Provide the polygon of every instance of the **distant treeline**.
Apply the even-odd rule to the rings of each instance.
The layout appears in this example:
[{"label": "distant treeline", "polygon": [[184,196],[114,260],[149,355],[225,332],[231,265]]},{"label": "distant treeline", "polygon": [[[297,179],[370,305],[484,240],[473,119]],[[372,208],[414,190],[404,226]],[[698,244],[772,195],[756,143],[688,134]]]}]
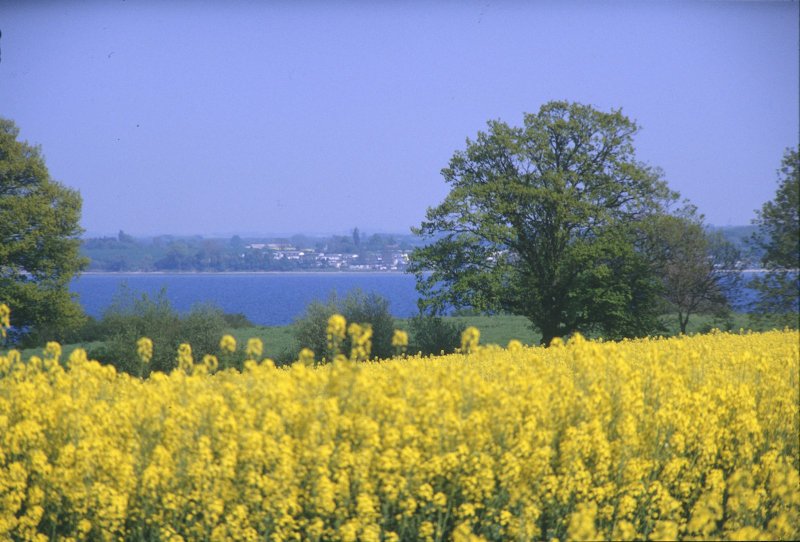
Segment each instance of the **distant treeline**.
[{"label": "distant treeline", "polygon": [[421,244],[419,239],[411,235],[383,234],[363,235],[356,227],[350,235],[334,235],[326,237],[316,237],[301,235],[268,238],[242,237],[235,235],[230,238],[205,238],[200,236],[182,237],[166,235],[137,239],[121,230],[117,236],[89,238],[82,241],[81,253],[91,261],[87,270],[117,272],[190,271],[222,272],[227,271],[278,271],[352,269],[403,270],[406,256],[416,246]]},{"label": "distant treeline", "polygon": [[[182,237],[166,235],[137,239],[121,230],[117,236],[89,238],[83,241],[81,252],[90,259],[88,270],[114,272],[193,271],[219,272],[230,271],[276,271],[354,269],[403,270],[403,264],[391,265],[415,247],[423,244],[417,236],[397,234],[361,234],[356,227],[350,235],[334,235],[326,237],[299,235],[277,238],[245,238],[235,235],[230,238],[205,238],[200,236]],[[755,230],[755,226],[730,226],[716,228],[741,251],[746,266],[757,267],[761,255],[753,253],[747,241]]]}]

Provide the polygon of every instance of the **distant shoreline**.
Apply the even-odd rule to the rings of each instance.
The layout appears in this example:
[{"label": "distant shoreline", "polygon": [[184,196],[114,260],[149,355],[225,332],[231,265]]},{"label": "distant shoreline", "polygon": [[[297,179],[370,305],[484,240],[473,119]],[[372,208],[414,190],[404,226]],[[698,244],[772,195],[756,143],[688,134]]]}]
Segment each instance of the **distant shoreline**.
[{"label": "distant shoreline", "polygon": [[[355,270],[305,270],[283,271],[180,271],[176,270],[158,271],[100,271],[94,270],[81,272],[76,276],[89,275],[108,275],[113,276],[132,275],[136,276],[145,275],[234,275],[238,276],[247,275],[347,275],[384,275],[391,274],[414,275],[405,271]],[[739,273],[765,273],[769,271],[768,269],[755,269],[742,269]]]},{"label": "distant shoreline", "polygon": [[299,270],[297,271],[85,271],[78,274],[77,277],[85,275],[106,275],[113,276],[132,275],[136,276],[145,275],[153,275],[157,276],[170,275],[233,275],[237,276],[248,275],[346,275],[388,275],[392,274],[409,275],[413,274],[403,271],[354,270],[339,270],[321,271]]}]

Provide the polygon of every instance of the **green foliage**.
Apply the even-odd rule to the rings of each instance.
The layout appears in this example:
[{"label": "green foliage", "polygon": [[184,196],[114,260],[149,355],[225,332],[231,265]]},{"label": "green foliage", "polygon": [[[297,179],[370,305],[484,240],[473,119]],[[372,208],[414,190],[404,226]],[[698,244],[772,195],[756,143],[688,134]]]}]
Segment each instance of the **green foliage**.
[{"label": "green foliage", "polygon": [[[105,340],[106,329],[104,327],[102,321],[91,316],[87,316],[84,322],[80,327],[73,330],[65,336],[63,340],[65,344],[86,343],[101,341]],[[39,346],[45,342],[38,342]]]},{"label": "green foliage", "polygon": [[222,312],[217,308],[206,305],[197,305],[183,318],[173,309],[163,289],[153,300],[146,293],[138,296],[126,288],[122,288],[101,320],[100,325],[106,340],[102,346],[89,352],[90,356],[113,365],[119,370],[138,375],[141,367],[136,342],[140,337],[149,337],[153,342],[153,358],[144,372],[159,371],[168,372],[176,367],[176,353],[179,345],[184,342],[191,344],[195,361],[199,361],[204,354],[219,355],[219,342],[224,332],[226,325]]},{"label": "green foliage", "polygon": [[467,325],[453,321],[445,321],[441,317],[421,314],[408,319],[408,327],[410,334],[410,341],[408,352],[412,354],[432,355],[438,355],[443,352],[446,354],[451,353],[460,346],[461,335]]},{"label": "green foliage", "polygon": [[78,192],[68,188],[51,179],[39,148],[18,140],[19,130],[13,121],[0,118],[0,301],[10,306],[13,316],[13,332],[16,339],[25,338],[31,343],[41,338],[62,340],[66,334],[80,325],[84,317],[81,309],[68,290],[69,281],[86,265],[86,260],[79,255],[81,198]]},{"label": "green foliage", "polygon": [[779,185],[774,199],[764,204],[753,223],[759,227],[757,233],[753,235],[752,243],[763,251],[762,264],[767,270],[766,276],[753,279],[749,286],[759,291],[759,297],[752,310],[755,318],[771,318],[779,324],[797,327],[800,292],[800,220],[798,216],[800,205],[800,147],[786,150],[779,173]]},{"label": "green foliage", "polygon": [[340,304],[341,313],[349,323],[353,322],[361,324],[368,323],[372,326],[372,356],[384,359],[391,357],[394,351],[391,341],[395,327],[393,318],[389,309],[389,301],[376,293],[365,293],[357,289],[350,292]]},{"label": "green foliage", "polygon": [[690,316],[699,313],[712,314],[724,320],[730,311],[729,296],[740,284],[741,258],[739,250],[730,242],[726,240],[721,232],[708,230],[703,222],[703,217],[693,205],[686,205],[675,214],[653,216],[646,224],[646,252],[652,259],[654,268],[663,285],[663,297],[667,305],[667,310],[676,314],[681,333],[686,333]]},{"label": "green foliage", "polygon": [[754,242],[766,251],[761,261],[769,269],[798,269],[800,265],[800,220],[798,216],[800,204],[800,146],[796,149],[786,149],[779,172],[779,185],[774,199],[764,204],[754,222],[758,227],[758,231],[754,237]]},{"label": "green foliage", "polygon": [[293,334],[297,344],[294,350],[298,351],[304,347],[311,349],[319,360],[327,354],[327,340],[326,333],[328,318],[338,312],[336,297],[332,295],[327,302],[314,301],[307,305],[303,315],[293,323]]},{"label": "green foliage", "polygon": [[241,313],[223,313],[223,318],[227,327],[234,329],[249,328],[254,327],[254,324],[249,320],[245,314]]},{"label": "green foliage", "polygon": [[442,204],[428,210],[425,221],[414,232],[433,242],[413,252],[409,269],[416,274],[423,309],[436,314],[450,307],[471,307],[482,311],[499,310],[526,316],[542,334],[542,343],[577,330],[587,334],[596,331],[610,337],[648,334],[658,324],[655,312],[658,287],[645,256],[635,249],[642,220],[661,211],[665,202],[676,197],[661,179],[660,172],[637,162],[631,139],[639,128],[619,111],[604,113],[578,103],[552,102],[542,107],[538,114],[525,114],[523,127],[512,127],[500,121],[488,122],[488,132],[479,132],[476,141],[467,140],[467,149],[456,152],[442,173],[451,190]]},{"label": "green foliage", "polygon": [[[335,293],[325,303],[318,301],[313,302],[307,306],[304,315],[293,324],[295,336],[298,348],[307,347],[314,351],[318,360],[324,356],[329,358],[331,354],[327,350],[327,322],[331,315],[338,313],[345,317],[347,323],[370,324],[372,328],[372,357],[387,358],[393,355],[391,340],[394,330],[394,320],[389,311],[389,301],[375,293],[366,294],[357,289],[350,292],[342,299],[338,298]],[[343,351],[348,352],[350,348],[349,341],[344,342]]]},{"label": "green foliage", "polygon": [[[221,338],[227,325],[222,311],[217,307],[207,304],[199,304],[192,307],[188,314],[180,320],[178,338],[183,342],[191,344],[196,360],[200,360],[203,354],[212,354],[219,355],[219,346]],[[238,345],[240,350],[245,345]]]}]

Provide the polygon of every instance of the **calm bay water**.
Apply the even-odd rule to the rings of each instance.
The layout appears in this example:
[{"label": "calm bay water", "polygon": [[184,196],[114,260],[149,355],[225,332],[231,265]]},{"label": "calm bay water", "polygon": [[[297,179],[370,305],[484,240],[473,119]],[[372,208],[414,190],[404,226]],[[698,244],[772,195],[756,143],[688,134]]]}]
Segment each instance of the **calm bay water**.
[{"label": "calm bay water", "polygon": [[[394,316],[404,318],[417,313],[417,295],[414,276],[401,273],[256,273],[252,274],[230,273],[189,274],[93,273],[84,274],[72,282],[71,290],[79,295],[79,299],[88,314],[100,318],[123,283],[134,293],[146,293],[153,298],[162,288],[166,288],[166,294],[175,309],[185,314],[195,303],[212,303],[228,313],[243,313],[256,325],[286,325],[301,315],[308,304],[315,300],[325,301],[332,291],[341,296],[358,287],[366,293],[374,292],[390,300],[390,310]],[[752,274],[747,273],[743,276],[745,285],[732,295],[734,309],[743,311],[754,297],[754,292],[745,287]]]},{"label": "calm bay water", "polygon": [[333,290],[342,297],[352,289],[359,288],[366,293],[374,292],[388,299],[390,312],[397,317],[409,317],[416,313],[418,297],[413,276],[401,273],[258,273],[250,274],[234,273],[194,274],[90,273],[82,275],[71,283],[70,290],[79,295],[79,300],[88,314],[100,318],[121,286],[125,284],[133,293],[146,293],[153,298],[162,288],[166,288],[166,295],[175,309],[183,313],[188,312],[195,303],[212,303],[228,313],[243,313],[256,325],[286,325],[302,314],[307,304],[315,300],[325,301]]}]

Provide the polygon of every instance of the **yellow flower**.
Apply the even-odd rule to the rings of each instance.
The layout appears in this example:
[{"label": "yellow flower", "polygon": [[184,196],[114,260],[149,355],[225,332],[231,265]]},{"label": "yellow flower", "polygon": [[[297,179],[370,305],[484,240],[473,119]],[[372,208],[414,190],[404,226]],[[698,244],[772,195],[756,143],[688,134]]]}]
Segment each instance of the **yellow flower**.
[{"label": "yellow flower", "polygon": [[582,503],[577,505],[576,511],[572,513],[569,521],[567,535],[568,539],[575,540],[594,540],[598,538],[595,523],[595,517],[597,513],[597,507],[595,503]]},{"label": "yellow flower", "polygon": [[191,345],[187,343],[183,343],[179,345],[178,352],[177,360],[178,368],[183,371],[187,373],[191,372],[193,361]]},{"label": "yellow flower", "polygon": [[2,303],[0,306],[0,334],[4,339],[7,335],[7,331],[10,327],[10,309],[6,304]]},{"label": "yellow flower", "polygon": [[352,338],[358,338],[362,332],[362,328],[359,324],[355,323],[351,323],[347,329],[347,334]]},{"label": "yellow flower", "polygon": [[394,332],[392,339],[392,346],[404,348],[408,346],[408,334],[406,331],[397,329]]},{"label": "yellow flower", "polygon": [[348,328],[347,332],[351,340],[351,354],[350,359],[354,361],[363,361],[369,359],[371,351],[371,346],[372,328],[370,324],[360,325],[356,323],[351,323]]},{"label": "yellow flower", "polygon": [[298,360],[301,364],[308,366],[314,365],[315,361],[315,354],[311,349],[307,348],[300,349]]},{"label": "yellow flower", "polygon": [[326,332],[328,349],[332,357],[338,356],[340,346],[345,337],[347,327],[345,318],[339,314],[333,314],[328,320]]},{"label": "yellow flower", "polygon": [[329,318],[327,328],[327,335],[330,336],[337,337],[341,339],[345,338],[346,326],[346,321],[343,316],[338,314],[334,314]]},{"label": "yellow flower", "polygon": [[418,533],[419,537],[424,539],[433,536],[435,532],[434,524],[429,521],[423,521],[420,525]]},{"label": "yellow flower", "polygon": [[87,354],[85,350],[81,348],[77,348],[71,352],[68,358],[70,368],[74,368],[88,362]]},{"label": "yellow flower", "polygon": [[583,335],[579,332],[575,332],[570,336],[568,344],[571,346],[576,346],[584,344],[587,342]]},{"label": "yellow flower", "polygon": [[263,344],[260,338],[250,338],[247,342],[246,350],[247,358],[257,360],[262,357],[263,351]]},{"label": "yellow flower", "polygon": [[462,334],[461,341],[461,350],[465,353],[470,353],[475,351],[478,346],[480,335],[480,331],[475,327],[471,326],[466,328]]},{"label": "yellow flower", "polygon": [[57,342],[47,342],[46,346],[43,352],[44,358],[51,360],[58,361],[61,356],[62,352],[61,345]]},{"label": "yellow flower", "polygon": [[208,373],[212,373],[216,371],[219,365],[217,357],[213,355],[207,354],[203,358],[203,365],[206,369]]},{"label": "yellow flower", "polygon": [[236,341],[234,337],[226,333],[221,339],[219,345],[222,352],[229,353],[233,353],[236,349]]},{"label": "yellow flower", "polygon": [[141,337],[137,342],[137,353],[142,363],[143,364],[147,364],[151,361],[153,354],[153,344],[152,340],[146,337]]},{"label": "yellow flower", "polygon": [[[794,331],[734,335],[721,333],[691,337],[603,342],[586,340],[558,348],[477,348],[470,353],[362,364],[344,360],[311,370],[299,364],[279,368],[250,360],[243,370],[211,374],[217,358],[207,354],[195,368],[190,345],[181,345],[178,355],[183,371],[154,372],[148,380],[133,379],[74,350],[65,370],[34,357],[24,362],[17,350],[0,354],[0,540],[47,540],[55,520],[59,539],[155,537],[166,540],[399,540],[480,540],[609,539],[797,539],[800,514],[797,425],[800,418],[800,334]],[[367,326],[352,327],[354,345],[369,339]]]}]

